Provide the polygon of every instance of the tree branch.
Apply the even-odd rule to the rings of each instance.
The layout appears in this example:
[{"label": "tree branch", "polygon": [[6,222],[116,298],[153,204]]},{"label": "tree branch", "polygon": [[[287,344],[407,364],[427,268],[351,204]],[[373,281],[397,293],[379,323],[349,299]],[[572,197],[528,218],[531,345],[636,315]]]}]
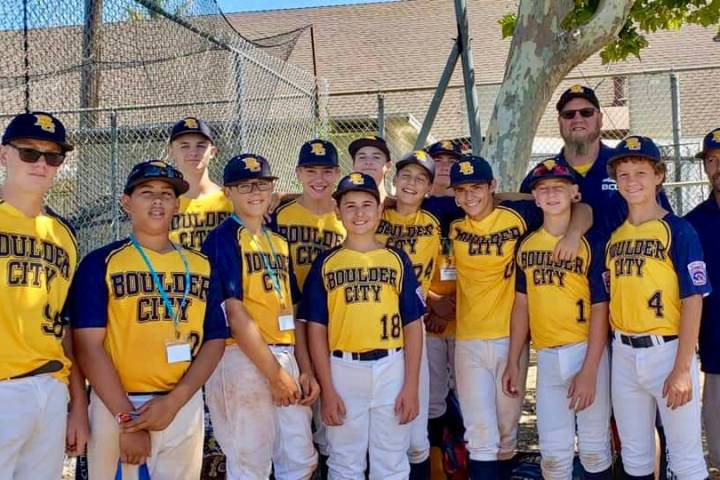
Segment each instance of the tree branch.
[{"label": "tree branch", "polygon": [[588,23],[577,28],[571,33],[568,48],[575,50],[582,56],[588,57],[596,52],[609,43],[616,39],[617,35],[626,21],[635,0],[601,0],[594,15]]}]

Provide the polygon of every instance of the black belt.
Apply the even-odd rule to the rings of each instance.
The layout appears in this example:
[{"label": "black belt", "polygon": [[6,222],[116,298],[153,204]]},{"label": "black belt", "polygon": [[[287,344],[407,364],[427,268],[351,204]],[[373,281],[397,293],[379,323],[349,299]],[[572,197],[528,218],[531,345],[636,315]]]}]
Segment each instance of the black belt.
[{"label": "black belt", "polygon": [[399,347],[392,349],[377,349],[365,352],[344,352],[340,350],[334,350],[332,353],[333,356],[339,358],[343,358],[345,353],[349,354],[353,360],[368,361],[378,360],[386,357],[391,354],[402,349]]},{"label": "black belt", "polygon": [[7,378],[6,380],[12,380],[25,378],[43,374],[54,373],[59,371],[63,369],[63,365],[60,361],[52,360],[47,362],[41,366],[31,371],[15,376]]},{"label": "black belt", "polygon": [[[630,346],[634,348],[647,348],[655,346],[657,344],[653,343],[652,335],[640,336],[631,336],[619,334],[620,340],[623,344]],[[662,338],[665,343],[678,339],[678,335],[670,335],[666,336],[656,336]]]}]

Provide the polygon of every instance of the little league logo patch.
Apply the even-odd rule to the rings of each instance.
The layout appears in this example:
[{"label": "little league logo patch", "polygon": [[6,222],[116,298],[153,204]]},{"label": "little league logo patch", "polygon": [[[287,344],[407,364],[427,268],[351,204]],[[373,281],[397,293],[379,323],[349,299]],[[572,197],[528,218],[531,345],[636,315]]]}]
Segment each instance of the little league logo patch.
[{"label": "little league logo patch", "polygon": [[419,151],[416,151],[415,156],[418,160],[424,161],[428,160],[428,157],[425,151],[421,150],[417,150]]},{"label": "little league logo patch", "polygon": [[358,173],[354,173],[349,176],[349,181],[352,183],[356,185],[360,185],[364,184],[362,174]]},{"label": "little league logo patch", "polygon": [[446,140],[441,142],[441,146],[443,149],[452,151],[454,149],[453,146],[452,142],[448,140]]},{"label": "little league logo patch", "polygon": [[687,265],[688,270],[693,284],[695,286],[703,286],[707,284],[707,278],[706,265],[704,261],[693,261]]},{"label": "little league logo patch", "polygon": [[459,164],[459,168],[460,172],[464,175],[472,175],[474,172],[474,168],[471,162],[467,161],[464,161]]},{"label": "little league logo patch", "polygon": [[584,87],[578,84],[571,86],[569,90],[573,93],[583,93],[584,91]]},{"label": "little league logo patch", "polygon": [[192,129],[198,129],[199,127],[197,120],[194,118],[186,118],[184,121],[185,127]]}]

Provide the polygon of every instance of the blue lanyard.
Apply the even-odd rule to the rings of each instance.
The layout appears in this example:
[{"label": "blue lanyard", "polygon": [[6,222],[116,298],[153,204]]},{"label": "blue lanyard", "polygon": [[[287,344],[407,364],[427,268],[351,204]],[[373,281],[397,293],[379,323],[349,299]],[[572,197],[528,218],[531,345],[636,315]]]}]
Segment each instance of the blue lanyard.
[{"label": "blue lanyard", "polygon": [[[277,272],[271,265],[267,258],[267,254],[258,251],[273,285],[273,288],[278,296],[281,304],[281,308],[286,308],[286,305],[283,292]],[[263,232],[267,241],[273,257],[277,262],[277,256],[275,251],[269,234],[266,228],[262,227]],[[231,216],[231,218],[240,225],[244,226],[242,221],[234,212]],[[255,243],[256,245],[254,233],[253,233],[251,244]]]},{"label": "blue lanyard", "polygon": [[161,295],[167,311],[171,316],[176,336],[176,340],[180,336],[179,327],[179,315],[184,309],[189,291],[190,287],[190,274],[188,262],[181,248],[173,243],[173,246],[180,256],[183,263],[185,272],[184,274],[185,282],[183,295],[180,306],[180,312],[176,315],[172,304],[161,282],[159,277],[150,260],[142,247],[138,242],[132,233],[129,238],[134,247],[140,254],[146,265],[150,271],[152,277],[156,288]]}]

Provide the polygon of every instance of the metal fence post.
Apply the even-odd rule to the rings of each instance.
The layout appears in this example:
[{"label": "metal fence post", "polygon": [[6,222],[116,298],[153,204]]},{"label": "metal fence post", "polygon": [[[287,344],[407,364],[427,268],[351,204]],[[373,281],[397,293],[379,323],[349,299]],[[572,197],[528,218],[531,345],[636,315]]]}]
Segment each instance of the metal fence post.
[{"label": "metal fence post", "polygon": [[113,110],[110,113],[111,153],[110,177],[111,185],[110,193],[111,197],[112,229],[113,240],[118,240],[120,237],[120,224],[119,197],[117,177],[118,163],[118,144],[117,111]]},{"label": "metal fence post", "polygon": [[[675,72],[670,72],[670,79],[672,122],[674,161],[675,166],[674,171],[674,181],[679,183],[682,179],[680,143],[681,133],[681,117],[679,87],[679,81]],[[675,188],[675,207],[677,212],[683,212],[682,188]]]},{"label": "metal fence post", "polygon": [[385,115],[384,94],[381,92],[377,92],[377,109],[378,107],[377,121],[378,135],[383,138],[385,138]]}]

